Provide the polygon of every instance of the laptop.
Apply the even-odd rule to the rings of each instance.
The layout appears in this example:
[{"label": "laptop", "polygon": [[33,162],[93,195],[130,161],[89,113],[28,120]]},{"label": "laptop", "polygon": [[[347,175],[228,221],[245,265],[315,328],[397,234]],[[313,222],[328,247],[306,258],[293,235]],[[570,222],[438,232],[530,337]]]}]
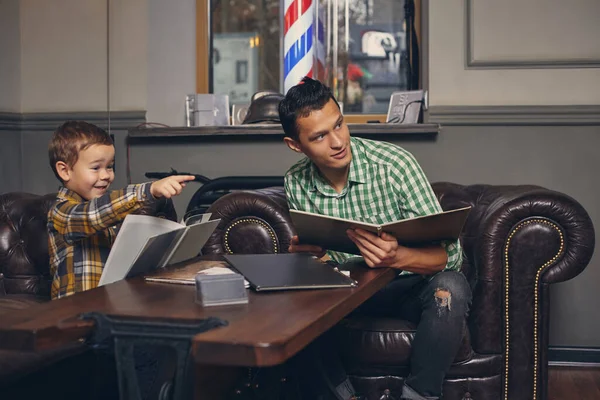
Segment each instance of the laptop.
[{"label": "laptop", "polygon": [[357,287],[357,282],[327,264],[321,262],[309,254],[252,254],[224,255],[225,260],[236,270],[245,277],[255,291],[268,291],[301,289],[348,288]]}]

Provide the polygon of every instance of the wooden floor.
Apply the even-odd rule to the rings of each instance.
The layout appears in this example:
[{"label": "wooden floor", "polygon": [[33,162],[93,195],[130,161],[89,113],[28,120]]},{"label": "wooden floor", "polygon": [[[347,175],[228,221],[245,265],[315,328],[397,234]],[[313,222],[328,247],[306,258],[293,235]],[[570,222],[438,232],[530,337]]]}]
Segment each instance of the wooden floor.
[{"label": "wooden floor", "polygon": [[600,400],[600,367],[587,367],[583,368],[567,367],[550,367],[549,372],[549,393],[548,400],[566,400],[570,399],[593,400]]}]

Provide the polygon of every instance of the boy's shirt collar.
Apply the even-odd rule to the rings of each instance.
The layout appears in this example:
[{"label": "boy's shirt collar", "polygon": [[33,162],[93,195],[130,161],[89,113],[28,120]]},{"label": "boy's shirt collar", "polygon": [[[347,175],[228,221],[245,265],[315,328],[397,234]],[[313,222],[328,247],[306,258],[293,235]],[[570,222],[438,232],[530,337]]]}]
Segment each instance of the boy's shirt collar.
[{"label": "boy's shirt collar", "polygon": [[318,168],[313,161],[310,162],[310,191],[317,191],[324,195],[333,196],[341,196],[348,192],[349,183],[363,184],[368,182],[369,178],[368,169],[363,164],[367,164],[367,159],[358,142],[353,138],[351,138],[351,145],[350,143],[352,157],[346,184],[342,192],[338,194],[322,176]]},{"label": "boy's shirt collar", "polygon": [[85,201],[80,195],[73,191],[63,186],[58,190],[57,197],[63,199],[72,201],[77,202],[85,202]]}]

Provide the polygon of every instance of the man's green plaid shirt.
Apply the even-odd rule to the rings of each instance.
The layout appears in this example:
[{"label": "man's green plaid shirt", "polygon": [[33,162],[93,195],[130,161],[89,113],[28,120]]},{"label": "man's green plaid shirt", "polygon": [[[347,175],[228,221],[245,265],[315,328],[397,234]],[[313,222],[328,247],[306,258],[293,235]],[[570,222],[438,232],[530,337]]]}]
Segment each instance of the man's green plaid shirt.
[{"label": "man's green plaid shirt", "polygon": [[[424,173],[415,159],[409,152],[393,144],[352,137],[351,142],[352,159],[346,186],[339,194],[325,181],[314,164],[307,158],[300,161],[289,169],[285,177],[285,188],[288,204],[293,209],[359,221],[379,224],[441,212],[441,207]],[[441,243],[448,255],[446,270],[459,270],[462,258],[460,243],[449,241]],[[356,256],[350,254],[328,251],[329,257],[340,263]]]}]

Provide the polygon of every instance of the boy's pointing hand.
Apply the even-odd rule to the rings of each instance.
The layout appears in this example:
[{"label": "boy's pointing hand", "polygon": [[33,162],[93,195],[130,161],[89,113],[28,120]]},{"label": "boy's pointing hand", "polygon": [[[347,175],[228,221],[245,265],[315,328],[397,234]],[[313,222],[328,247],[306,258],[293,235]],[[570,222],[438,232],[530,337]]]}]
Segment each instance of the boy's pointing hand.
[{"label": "boy's pointing hand", "polygon": [[156,198],[164,197],[166,198],[170,198],[174,196],[179,195],[185,186],[187,181],[191,181],[195,179],[195,177],[191,175],[172,175],[157,181],[153,182],[150,189],[152,195]]}]

